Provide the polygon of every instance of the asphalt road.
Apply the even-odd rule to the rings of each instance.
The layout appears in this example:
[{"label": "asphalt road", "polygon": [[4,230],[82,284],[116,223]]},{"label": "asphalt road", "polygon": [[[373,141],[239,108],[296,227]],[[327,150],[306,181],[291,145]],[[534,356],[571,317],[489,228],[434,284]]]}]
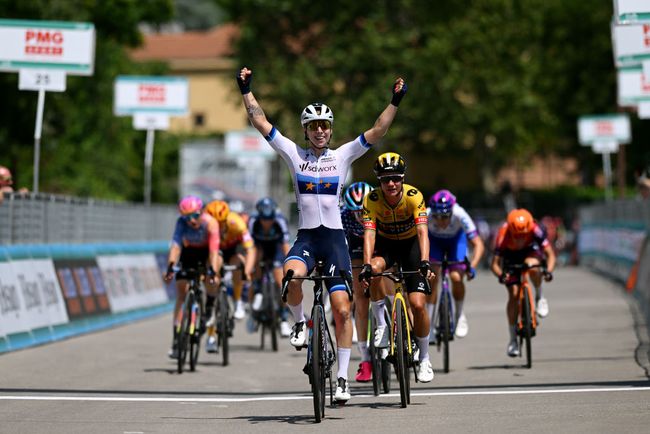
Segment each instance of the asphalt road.
[{"label": "asphalt road", "polygon": [[[468,336],[451,344],[451,373],[441,373],[441,355],[431,348],[436,377],[430,384],[413,384],[412,405],[402,410],[395,381],[392,394],[373,397],[370,385],[352,382],[352,399],[345,407],[326,407],[326,417],[320,425],[314,425],[308,378],[301,371],[307,352],[293,350],[285,339],[278,353],[259,350],[259,335],[248,335],[244,322],[238,322],[232,346],[230,367],[221,367],[219,357],[202,351],[197,372],[176,374],[174,362],[165,357],[170,343],[171,314],[105,331],[0,356],[0,433],[147,433],[298,432],[307,429],[311,432],[497,432],[514,431],[541,432],[650,432],[650,382],[646,376],[647,356],[640,348],[639,325],[623,292],[611,282],[579,268],[558,269],[555,280],[544,287],[551,309],[533,341],[533,368],[525,370],[522,359],[510,359],[505,352],[508,338],[505,315],[506,291],[485,270],[468,287],[466,310],[470,327]],[[359,356],[354,348],[349,377],[353,378]]]}]

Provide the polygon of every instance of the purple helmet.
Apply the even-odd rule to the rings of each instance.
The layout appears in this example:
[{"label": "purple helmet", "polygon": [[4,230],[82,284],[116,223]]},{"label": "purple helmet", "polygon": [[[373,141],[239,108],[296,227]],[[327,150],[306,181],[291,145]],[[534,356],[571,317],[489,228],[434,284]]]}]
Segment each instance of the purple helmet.
[{"label": "purple helmet", "polygon": [[452,213],[452,208],[456,202],[456,198],[450,191],[442,189],[435,193],[429,200],[428,204],[430,208],[433,215],[442,216],[450,216]]}]

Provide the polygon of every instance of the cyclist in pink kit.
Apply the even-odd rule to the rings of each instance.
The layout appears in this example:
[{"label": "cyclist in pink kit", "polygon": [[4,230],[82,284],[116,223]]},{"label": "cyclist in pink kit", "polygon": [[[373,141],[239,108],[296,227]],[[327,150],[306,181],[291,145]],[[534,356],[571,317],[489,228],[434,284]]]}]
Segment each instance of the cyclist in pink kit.
[{"label": "cyclist in pink kit", "polygon": [[[314,269],[317,260],[323,260],[327,274],[334,276],[351,273],[351,263],[339,210],[339,200],[348,171],[353,161],[360,157],[385,135],[397,112],[397,108],[407,88],[403,79],[398,78],[393,85],[391,102],[378,117],[373,127],[336,149],[330,149],[334,116],[332,111],[326,104],[314,103],[304,108],[301,115],[301,123],[308,146],[303,148],[281,134],[279,130],[269,122],[250,89],[252,70],[243,67],[236,76],[250,122],[266,139],[270,145],[286,162],[291,172],[299,213],[299,228],[296,241],[285,259],[284,271],[293,270],[295,277],[304,277]],[[334,398],[337,402],[344,402],[350,399],[348,371],[352,340],[351,306],[343,279],[328,279],[326,285],[329,292],[335,320],[336,330],[338,370],[337,375],[337,386]],[[306,346],[307,335],[302,301],[303,297],[300,280],[293,280],[289,283],[287,304],[296,322],[289,342],[299,349]]]}]

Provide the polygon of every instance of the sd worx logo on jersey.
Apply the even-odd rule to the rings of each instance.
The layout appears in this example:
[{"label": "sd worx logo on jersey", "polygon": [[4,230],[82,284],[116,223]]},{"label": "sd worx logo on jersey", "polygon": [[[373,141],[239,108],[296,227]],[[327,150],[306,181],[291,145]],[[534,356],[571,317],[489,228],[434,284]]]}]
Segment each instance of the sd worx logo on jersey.
[{"label": "sd worx logo on jersey", "polygon": [[299,165],[300,171],[306,172],[321,173],[331,173],[336,172],[338,166],[334,165],[326,166],[321,166],[319,167],[315,165],[309,165],[309,162],[304,163]]}]

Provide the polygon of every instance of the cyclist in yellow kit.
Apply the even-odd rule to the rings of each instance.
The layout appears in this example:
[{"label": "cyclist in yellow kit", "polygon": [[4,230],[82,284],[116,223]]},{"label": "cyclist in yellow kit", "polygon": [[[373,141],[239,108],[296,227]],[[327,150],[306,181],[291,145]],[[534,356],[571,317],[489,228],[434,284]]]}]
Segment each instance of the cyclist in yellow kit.
[{"label": "cyclist in yellow kit", "polygon": [[[420,274],[409,275],[405,280],[409,304],[413,313],[414,330],[420,358],[417,362],[417,378],[419,382],[431,382],[434,376],[428,353],[430,320],[426,307],[426,279],[433,277],[429,260],[429,244],[426,206],[422,193],[414,187],[403,183],[406,165],[402,157],[398,154],[390,152],[379,156],[375,163],[374,170],[380,182],[380,187],[365,196],[363,204],[364,238],[363,260],[364,264],[360,277],[366,286],[372,273],[380,273],[389,268],[399,261],[404,271],[412,271],[419,270]],[[380,278],[373,278],[370,287],[372,309],[377,325],[374,344],[380,349],[388,346],[390,332],[384,317],[384,295],[382,291]]]},{"label": "cyclist in yellow kit", "polygon": [[[243,264],[243,277],[241,272],[237,271],[233,273],[233,298],[235,302],[235,310],[233,315],[235,319],[244,319],[245,311],[241,298],[244,282],[251,282],[251,277],[255,266],[256,250],[246,223],[240,215],[230,210],[229,206],[225,201],[217,200],[206,205],[205,211],[216,219],[219,223],[221,239],[220,246],[224,264],[234,265]],[[206,346],[207,352],[216,352],[217,348],[214,327],[208,327],[208,340]],[[240,248],[244,251],[240,253]],[[208,306],[206,301],[206,311]]]}]

